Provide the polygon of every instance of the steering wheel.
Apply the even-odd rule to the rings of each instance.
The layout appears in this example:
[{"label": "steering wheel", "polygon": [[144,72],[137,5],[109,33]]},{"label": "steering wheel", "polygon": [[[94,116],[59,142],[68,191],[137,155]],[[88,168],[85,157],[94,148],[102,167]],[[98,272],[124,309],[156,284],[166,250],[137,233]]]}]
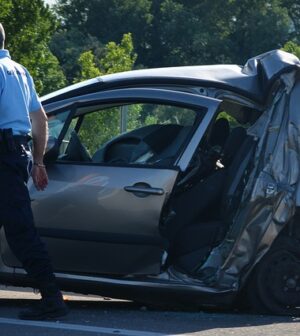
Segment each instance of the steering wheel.
[{"label": "steering wheel", "polygon": [[106,148],[104,155],[104,162],[111,163],[132,163],[134,154],[138,147],[141,142],[142,141],[138,138],[134,137],[124,137],[122,138],[117,140],[109,144]]}]

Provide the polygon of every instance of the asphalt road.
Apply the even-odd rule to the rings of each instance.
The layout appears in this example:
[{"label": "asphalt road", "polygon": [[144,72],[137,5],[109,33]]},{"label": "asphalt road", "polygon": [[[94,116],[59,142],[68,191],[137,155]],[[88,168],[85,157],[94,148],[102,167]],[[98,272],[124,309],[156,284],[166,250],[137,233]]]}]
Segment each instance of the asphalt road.
[{"label": "asphalt road", "polygon": [[110,335],[133,336],[160,336],[164,335],[217,336],[235,335],[240,336],[300,336],[300,318],[252,315],[233,313],[226,313],[195,311],[173,311],[155,310],[126,301],[111,300],[98,297],[82,296],[77,296],[67,293],[65,297],[71,310],[69,315],[60,321],[48,322],[21,321],[17,319],[18,311],[33,303],[40,296],[30,291],[25,291],[21,289],[16,290],[11,287],[0,287],[0,336],[25,336],[29,335],[56,336]]}]

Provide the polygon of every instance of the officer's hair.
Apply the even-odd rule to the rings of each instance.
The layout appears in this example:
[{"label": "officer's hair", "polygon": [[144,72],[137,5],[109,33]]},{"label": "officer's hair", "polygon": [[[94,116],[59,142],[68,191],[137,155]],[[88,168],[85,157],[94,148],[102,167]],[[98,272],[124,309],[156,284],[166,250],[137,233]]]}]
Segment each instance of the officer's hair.
[{"label": "officer's hair", "polygon": [[3,27],[1,23],[0,24],[0,49],[3,49],[4,48],[5,36],[5,32]]}]

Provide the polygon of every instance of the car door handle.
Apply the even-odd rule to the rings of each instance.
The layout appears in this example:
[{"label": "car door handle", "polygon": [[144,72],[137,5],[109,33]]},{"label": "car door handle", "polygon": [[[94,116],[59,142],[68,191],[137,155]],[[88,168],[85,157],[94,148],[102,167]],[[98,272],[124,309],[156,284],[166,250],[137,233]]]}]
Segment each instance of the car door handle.
[{"label": "car door handle", "polygon": [[139,197],[145,197],[149,195],[154,195],[161,196],[164,194],[164,190],[161,188],[154,188],[149,185],[146,183],[138,183],[132,186],[125,186],[124,189],[125,191],[130,192],[134,194]]}]

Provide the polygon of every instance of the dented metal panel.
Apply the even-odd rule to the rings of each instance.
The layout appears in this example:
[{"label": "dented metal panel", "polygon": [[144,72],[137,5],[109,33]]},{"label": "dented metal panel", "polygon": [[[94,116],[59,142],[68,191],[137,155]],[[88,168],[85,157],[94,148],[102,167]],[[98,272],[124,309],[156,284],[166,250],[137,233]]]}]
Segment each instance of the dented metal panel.
[{"label": "dented metal panel", "polygon": [[281,76],[281,85],[271,105],[251,129],[247,133],[258,140],[255,156],[255,166],[250,176],[244,192],[240,208],[228,233],[225,240],[213,250],[205,264],[200,268],[198,272],[208,284],[217,287],[238,289],[242,275],[249,271],[262,257],[269,249],[276,237],[292,217],[300,198],[299,180],[300,150],[300,133],[299,106],[296,102],[300,95],[300,84],[295,79],[297,70]]}]

